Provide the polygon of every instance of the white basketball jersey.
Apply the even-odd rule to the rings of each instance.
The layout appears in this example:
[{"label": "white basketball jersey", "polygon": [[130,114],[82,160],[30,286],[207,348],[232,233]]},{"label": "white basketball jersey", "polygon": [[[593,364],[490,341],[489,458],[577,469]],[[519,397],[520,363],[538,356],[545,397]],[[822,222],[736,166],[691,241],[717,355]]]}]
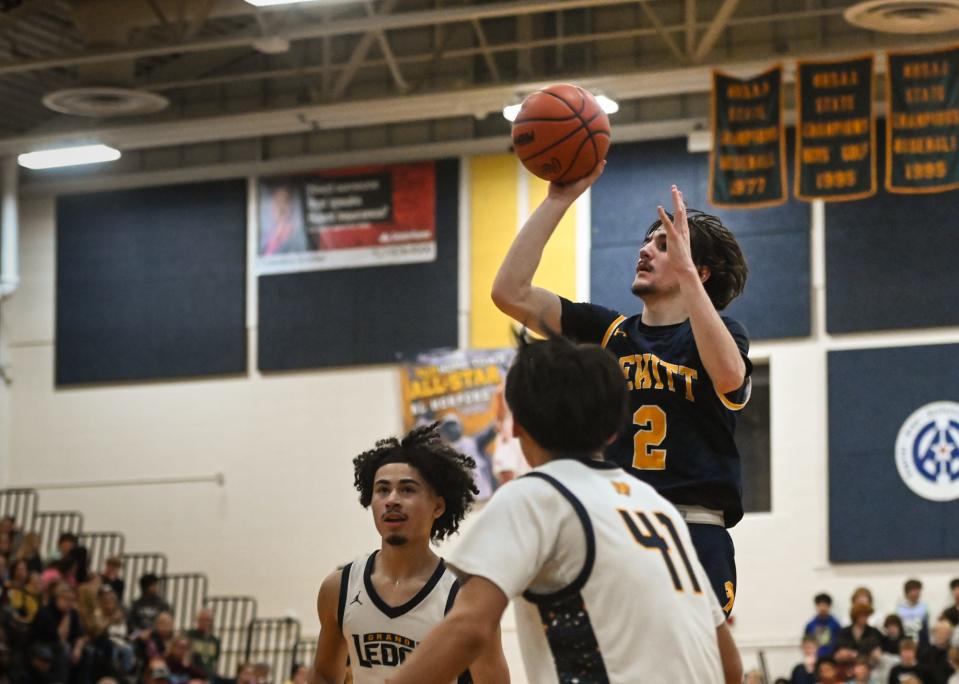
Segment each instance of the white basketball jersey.
[{"label": "white basketball jersey", "polygon": [[[418,593],[402,606],[394,607],[388,605],[377,593],[371,579],[377,551],[357,559],[342,569],[339,602],[339,623],[348,646],[353,684],[381,684],[391,677],[409,654],[443,618],[451,607],[459,586],[455,576],[441,559],[436,570]],[[461,677],[460,682],[470,681]]]},{"label": "white basketball jersey", "polygon": [[515,603],[519,638],[528,679],[533,684],[577,682],[581,684],[711,684],[724,682],[716,629],[725,620],[679,512],[650,487],[610,463],[559,459],[539,467],[527,475],[500,488],[447,560],[458,573],[482,576],[497,585],[510,598],[521,596]]}]

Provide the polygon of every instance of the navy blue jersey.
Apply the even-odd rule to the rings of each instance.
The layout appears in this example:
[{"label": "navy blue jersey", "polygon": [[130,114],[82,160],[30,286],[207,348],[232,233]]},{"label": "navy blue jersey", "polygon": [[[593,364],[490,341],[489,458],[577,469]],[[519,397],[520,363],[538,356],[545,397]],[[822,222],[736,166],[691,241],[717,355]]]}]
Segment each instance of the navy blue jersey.
[{"label": "navy blue jersey", "polygon": [[[626,317],[613,310],[593,304],[574,303],[562,298],[561,332],[575,341],[600,344],[615,356],[626,377],[630,393],[631,422],[607,449],[605,457],[648,483],[674,504],[696,505],[724,512],[726,527],[733,527],[742,517],[740,457],[733,437],[737,412],[748,402],[749,382],[731,395],[721,395],[715,389],[701,361],[689,321],[668,326],[649,326],[642,323],[640,315]],[[753,368],[747,356],[749,344],[744,326],[729,318],[721,317],[744,357],[747,378]]]}]

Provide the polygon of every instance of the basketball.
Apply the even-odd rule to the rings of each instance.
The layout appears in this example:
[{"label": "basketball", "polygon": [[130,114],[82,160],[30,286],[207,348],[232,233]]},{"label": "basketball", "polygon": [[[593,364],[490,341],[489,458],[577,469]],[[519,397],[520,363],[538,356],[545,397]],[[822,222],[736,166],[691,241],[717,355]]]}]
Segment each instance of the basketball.
[{"label": "basketball", "polygon": [[512,127],[512,142],[517,155],[523,164],[531,173],[545,180],[562,184],[573,182],[590,174],[605,157],[610,143],[610,127],[608,117],[592,94],[580,87],[569,84],[557,84],[530,94],[524,101]]}]

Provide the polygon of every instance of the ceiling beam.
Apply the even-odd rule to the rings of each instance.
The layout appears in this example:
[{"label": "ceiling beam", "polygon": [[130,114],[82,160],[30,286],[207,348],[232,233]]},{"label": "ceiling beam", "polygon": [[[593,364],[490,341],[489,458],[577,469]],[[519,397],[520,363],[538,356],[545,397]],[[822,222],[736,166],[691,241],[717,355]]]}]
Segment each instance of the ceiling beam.
[{"label": "ceiling beam", "polygon": [[640,7],[669,49],[676,57],[680,63],[686,63],[689,59],[687,54],[683,51],[670,33],[666,30],[656,14],[649,5],[648,0],[639,0]]},{"label": "ceiling beam", "polygon": [[700,62],[708,54],[727,25],[738,4],[739,0],[723,0],[723,2],[713,19],[705,34],[701,40],[693,56],[693,62]]},{"label": "ceiling beam", "polygon": [[[276,36],[292,42],[325,36],[352,34],[364,34],[377,30],[384,31],[434,25],[467,22],[472,20],[527,15],[579,8],[631,4],[636,0],[518,0],[514,2],[507,1],[485,5],[445,8],[440,12],[429,10],[354,19],[345,19],[327,23],[296,26],[277,32]],[[29,60],[0,62],[0,74],[21,72],[60,67],[123,61],[145,57],[190,52],[214,51],[234,47],[250,46],[262,36],[249,32],[244,34],[218,38],[137,48],[100,51]]]}]

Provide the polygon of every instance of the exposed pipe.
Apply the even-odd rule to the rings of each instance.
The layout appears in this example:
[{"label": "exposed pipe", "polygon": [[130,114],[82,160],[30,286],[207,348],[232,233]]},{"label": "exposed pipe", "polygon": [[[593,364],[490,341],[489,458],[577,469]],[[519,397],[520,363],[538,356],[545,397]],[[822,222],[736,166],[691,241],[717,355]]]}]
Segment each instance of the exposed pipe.
[{"label": "exposed pipe", "polygon": [[47,483],[17,485],[17,489],[51,490],[58,489],[72,489],[158,485],[201,483],[213,483],[221,487],[225,485],[225,475],[221,472],[208,475],[171,477],[139,478],[124,480],[81,481],[75,482]]},{"label": "exposed pipe", "polygon": [[14,293],[19,285],[18,260],[18,169],[15,157],[11,155],[0,159],[0,185],[2,185],[2,195],[0,211],[0,267],[0,301]]}]

